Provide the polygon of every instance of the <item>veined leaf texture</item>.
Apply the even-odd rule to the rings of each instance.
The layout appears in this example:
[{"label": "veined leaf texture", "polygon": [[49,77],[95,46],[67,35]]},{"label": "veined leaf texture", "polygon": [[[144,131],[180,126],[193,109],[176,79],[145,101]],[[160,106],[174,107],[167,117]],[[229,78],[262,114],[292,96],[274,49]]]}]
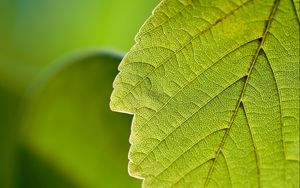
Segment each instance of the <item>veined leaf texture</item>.
[{"label": "veined leaf texture", "polygon": [[299,1],[287,0],[163,0],[141,29],[136,37],[136,43],[122,61],[119,67],[120,72],[114,82],[114,91],[111,98],[111,108],[116,111],[134,114],[130,139],[131,147],[129,153],[129,172],[132,176],[144,179],[142,187],[299,187],[299,38]]}]

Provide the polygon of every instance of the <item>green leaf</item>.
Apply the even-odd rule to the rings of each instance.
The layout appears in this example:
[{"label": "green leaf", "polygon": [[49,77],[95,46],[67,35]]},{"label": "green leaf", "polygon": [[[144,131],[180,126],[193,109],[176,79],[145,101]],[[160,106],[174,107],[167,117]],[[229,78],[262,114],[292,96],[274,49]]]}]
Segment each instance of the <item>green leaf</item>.
[{"label": "green leaf", "polygon": [[154,13],[142,28],[136,38],[136,43],[119,66],[120,72],[114,82],[114,91],[111,98],[111,108],[116,111],[134,114],[130,139],[129,170],[132,176],[144,179],[143,183],[144,187],[299,187],[299,13],[299,4],[291,0],[233,0],[229,1],[219,0],[165,0],[155,9]]},{"label": "green leaf", "polygon": [[[27,157],[28,160],[40,157],[41,161],[24,163],[20,173],[28,173],[35,178],[42,179],[35,176],[49,173],[49,177],[45,177],[41,184],[54,178],[58,181],[61,178],[56,178],[54,174],[62,175],[69,180],[70,184],[74,184],[78,187],[90,188],[107,187],[136,187],[140,182],[130,177],[127,172],[127,158],[129,146],[128,140],[129,132],[130,117],[126,115],[113,113],[109,108],[109,100],[112,89],[112,82],[117,73],[117,67],[122,57],[111,53],[103,52],[97,52],[90,54],[65,60],[54,67],[47,69],[38,80],[31,89],[31,100],[29,100],[24,117],[24,126],[22,132],[23,137],[21,141],[31,155],[36,157]],[[32,181],[21,177],[19,184],[31,187]],[[26,166],[40,167],[41,166],[51,166],[50,170],[40,169],[26,169]],[[59,182],[53,182],[47,186],[58,187]],[[66,187],[64,181],[59,187]],[[38,188],[39,182],[34,182]]]}]

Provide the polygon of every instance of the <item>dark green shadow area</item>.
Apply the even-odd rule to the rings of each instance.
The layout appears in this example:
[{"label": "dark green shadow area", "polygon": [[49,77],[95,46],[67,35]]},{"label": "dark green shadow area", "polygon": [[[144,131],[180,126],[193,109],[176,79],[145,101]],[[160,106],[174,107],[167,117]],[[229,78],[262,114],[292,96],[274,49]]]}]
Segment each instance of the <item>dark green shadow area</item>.
[{"label": "dark green shadow area", "polygon": [[16,170],[16,179],[14,180],[14,184],[16,188],[39,188],[37,187],[44,188],[78,188],[75,184],[71,182],[61,174],[58,173],[57,170],[52,167],[48,163],[32,153],[25,148],[19,148],[16,159],[16,166],[18,167]]},{"label": "dark green shadow area", "polygon": [[11,187],[13,181],[12,177],[13,171],[12,167],[14,166],[14,159],[13,161],[14,156],[16,140],[18,119],[19,119],[19,109],[20,105],[21,97],[9,89],[0,84],[0,187],[7,188]]}]

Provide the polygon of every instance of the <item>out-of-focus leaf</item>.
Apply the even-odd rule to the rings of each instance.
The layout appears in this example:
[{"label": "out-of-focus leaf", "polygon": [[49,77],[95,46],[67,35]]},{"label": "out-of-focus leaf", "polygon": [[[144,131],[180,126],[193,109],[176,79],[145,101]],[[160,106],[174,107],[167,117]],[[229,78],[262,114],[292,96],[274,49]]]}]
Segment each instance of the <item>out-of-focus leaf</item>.
[{"label": "out-of-focus leaf", "polygon": [[141,29],[136,39],[137,43],[126,56],[119,67],[120,73],[115,80],[111,106],[113,110],[135,114],[132,127],[129,171],[135,177],[144,178],[144,187],[291,187],[299,187],[299,91],[300,87],[299,72],[300,61],[299,52],[299,14],[295,11],[299,9],[299,2],[288,0],[163,0],[154,13]]},{"label": "out-of-focus leaf", "polygon": [[111,112],[109,108],[109,99],[112,88],[112,83],[117,71],[117,67],[121,59],[120,55],[103,52],[98,52],[93,54],[68,60],[61,66],[49,69],[49,71],[44,73],[46,76],[39,78],[40,82],[36,83],[31,95],[30,105],[24,118],[25,123],[22,131],[23,135],[23,139],[29,149],[38,156],[49,162],[60,174],[65,174],[73,182],[80,187],[89,187],[93,188],[102,187],[136,187],[139,182],[129,176],[127,170],[127,151],[129,147],[128,138],[130,129],[129,125],[131,120],[129,116]]}]

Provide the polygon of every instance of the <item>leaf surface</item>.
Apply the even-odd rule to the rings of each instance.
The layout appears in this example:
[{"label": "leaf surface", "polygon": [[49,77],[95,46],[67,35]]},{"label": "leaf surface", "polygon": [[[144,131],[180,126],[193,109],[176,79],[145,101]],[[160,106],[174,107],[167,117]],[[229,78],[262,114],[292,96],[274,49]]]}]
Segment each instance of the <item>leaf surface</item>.
[{"label": "leaf surface", "polygon": [[134,114],[130,139],[131,146],[129,154],[129,171],[132,176],[144,179],[143,183],[144,187],[299,187],[299,11],[299,3],[291,0],[233,0],[229,1],[217,0],[163,0],[141,29],[136,38],[136,43],[125,57],[119,67],[120,72],[114,82],[114,91],[111,98],[111,108],[116,111]]}]

